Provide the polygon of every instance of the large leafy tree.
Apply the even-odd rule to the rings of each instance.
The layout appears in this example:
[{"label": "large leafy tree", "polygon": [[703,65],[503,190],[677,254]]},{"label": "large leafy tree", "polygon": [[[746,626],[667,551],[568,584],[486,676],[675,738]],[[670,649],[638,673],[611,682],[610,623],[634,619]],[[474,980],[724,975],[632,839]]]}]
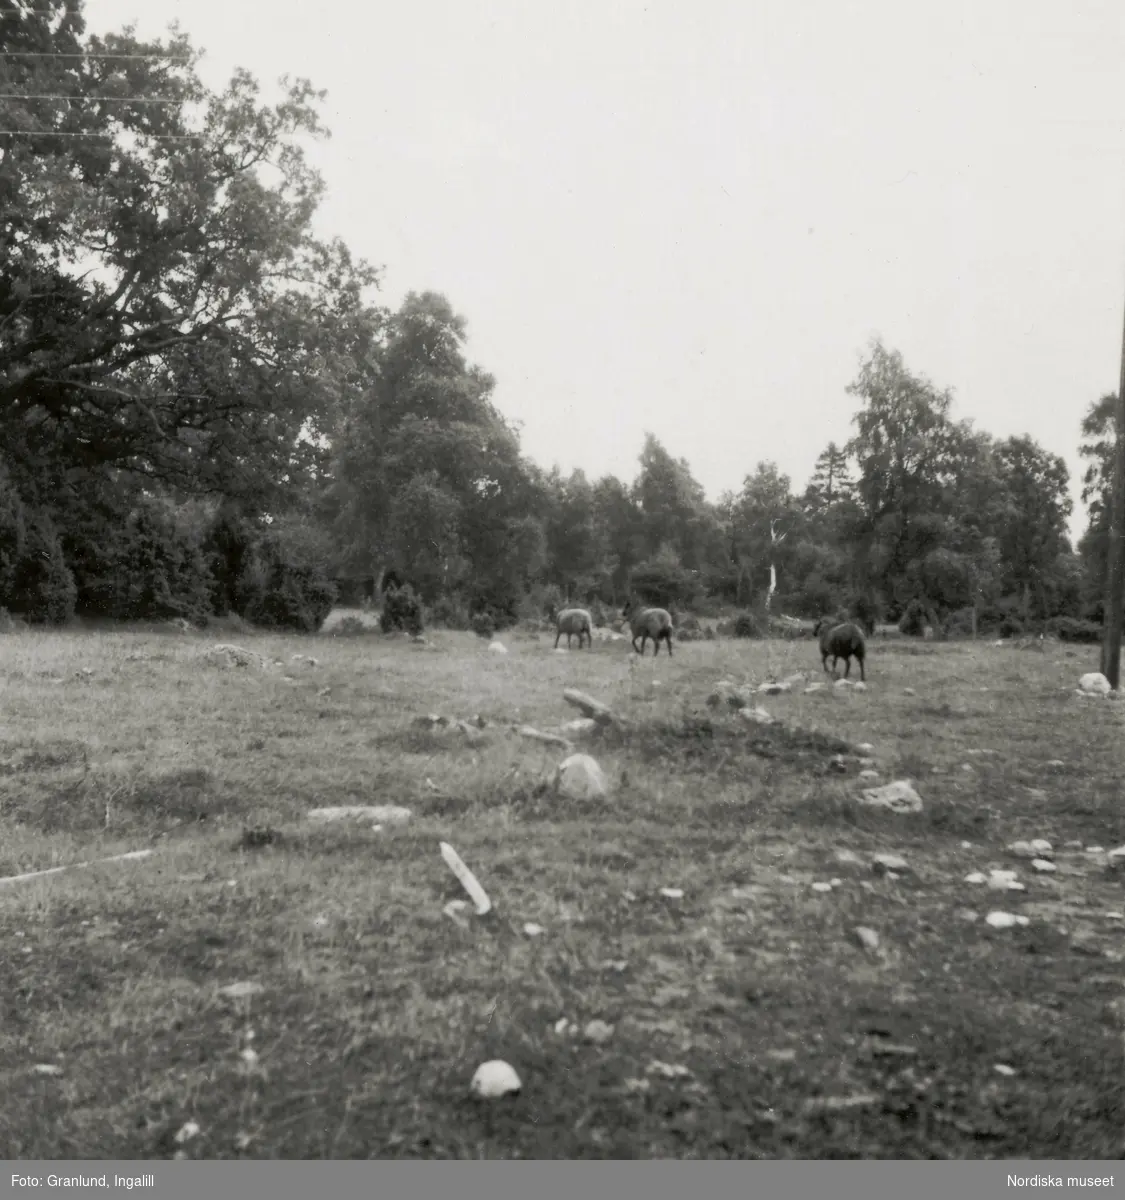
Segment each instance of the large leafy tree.
[{"label": "large leafy tree", "polygon": [[342,243],[314,238],[311,224],[323,187],[293,136],[323,134],[315,108],[320,96],[304,80],[288,86],[282,102],[260,105],[255,80],[239,71],[222,94],[208,93],[193,70],[198,56],[184,35],[146,44],[131,33],[86,38],[78,0],[41,0],[0,24],[0,83],[6,96],[1,105],[0,162],[0,441],[15,478],[47,485],[83,474],[122,472],[182,488],[261,498],[315,469],[317,437],[378,335],[379,315],[366,298],[377,272],[352,258]]},{"label": "large leafy tree", "polygon": [[384,339],[370,362],[360,370],[363,388],[342,414],[332,438],[334,470],[324,503],[341,543],[343,566],[356,572],[370,572],[392,562],[431,597],[444,587],[464,585],[489,604],[508,603],[518,578],[524,580],[542,567],[542,530],[528,524],[541,521],[543,502],[536,475],[521,456],[517,435],[492,404],[493,378],[464,358],[465,323],[440,294],[410,294],[387,323]]}]

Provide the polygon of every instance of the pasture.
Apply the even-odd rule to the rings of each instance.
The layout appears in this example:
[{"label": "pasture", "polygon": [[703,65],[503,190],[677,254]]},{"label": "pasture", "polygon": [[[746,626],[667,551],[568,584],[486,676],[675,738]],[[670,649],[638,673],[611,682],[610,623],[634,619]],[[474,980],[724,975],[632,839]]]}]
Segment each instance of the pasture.
[{"label": "pasture", "polygon": [[[624,641],[556,655],[551,634],[503,633],[507,656],[470,634],[436,631],[420,646],[404,638],[29,632],[0,639],[0,876],[150,848],[154,854],[0,886],[0,1143],[10,1158],[649,1158],[1121,1158],[1125,1148],[1125,873],[1085,848],[1125,843],[1121,701],[1076,698],[1077,677],[1097,667],[1097,650],[871,641],[866,689],[758,697],[780,724],[757,727],[705,702],[719,679],[822,678],[816,642],[696,641],[641,661]],[[510,722],[550,730],[579,715],[561,699],[568,686],[598,697],[629,723],[582,739],[614,787],[607,800],[568,800],[543,784],[567,751],[518,737]],[[870,743],[880,783],[910,778],[925,803],[920,814],[896,814],[860,806],[857,754],[833,770],[837,742]],[[465,895],[437,851],[450,841],[492,898],[493,913],[452,918],[442,908]],[[492,1057],[512,1063],[524,1084],[518,1097],[484,1104],[467,1094],[474,1068]],[[400,804],[414,813],[405,824],[309,823],[313,806]],[[217,669],[199,655],[228,639],[267,656],[269,669]],[[1015,839],[1049,839],[1056,871],[1041,874],[1006,849]],[[426,713],[484,719],[478,740],[416,726]],[[1027,890],[1000,893],[965,876],[1011,867]],[[1026,916],[1029,924],[993,929],[984,919],[994,909]],[[873,854],[901,855],[905,870],[874,870]],[[259,989],[239,998],[219,990],[237,982]],[[857,926],[876,931],[878,944],[857,941]]]}]

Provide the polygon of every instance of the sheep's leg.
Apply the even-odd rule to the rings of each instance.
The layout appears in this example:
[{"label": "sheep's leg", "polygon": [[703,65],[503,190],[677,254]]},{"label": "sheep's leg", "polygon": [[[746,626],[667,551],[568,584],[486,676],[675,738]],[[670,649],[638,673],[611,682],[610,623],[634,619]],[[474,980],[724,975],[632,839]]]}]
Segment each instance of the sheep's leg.
[{"label": "sheep's leg", "polygon": [[847,655],[845,658],[845,679],[849,677],[850,671],[851,656]]},{"label": "sheep's leg", "polygon": [[672,638],[670,630],[666,636],[667,649],[669,657],[673,656],[672,655]]},{"label": "sheep's leg", "polygon": [[860,659],[858,659],[861,675],[861,681],[865,682],[865,676],[864,661],[861,657]]},{"label": "sheep's leg", "polygon": [[562,631],[560,628],[557,632],[556,639],[554,646],[557,650]]}]

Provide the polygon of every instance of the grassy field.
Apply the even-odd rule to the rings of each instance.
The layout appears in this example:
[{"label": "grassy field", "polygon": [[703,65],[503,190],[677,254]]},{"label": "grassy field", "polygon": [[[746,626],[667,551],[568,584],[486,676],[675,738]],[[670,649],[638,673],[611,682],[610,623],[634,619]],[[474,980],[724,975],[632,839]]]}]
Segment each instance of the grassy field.
[{"label": "grassy field", "polygon": [[[424,647],[396,637],[215,637],[151,633],[24,633],[0,639],[0,876],[152,847],[153,855],[0,886],[0,1146],[8,1157],[577,1158],[625,1157],[1119,1158],[1125,1151],[1125,876],[1082,848],[1125,843],[1121,701],[1077,699],[1077,677],[1096,668],[1097,651],[873,641],[866,690],[764,697],[779,725],[755,727],[705,703],[718,679],[751,682],[821,669],[813,642],[693,642],[640,662],[623,641],[555,655],[549,637],[505,633],[506,657],[469,634],[431,632]],[[610,704],[629,724],[587,741],[614,787],[608,800],[569,801],[542,784],[566,752],[517,737],[511,721],[549,729],[578,715],[561,697],[575,686]],[[871,744],[880,780],[913,779],[925,810],[901,816],[860,807],[857,755],[833,771],[835,740]],[[442,907],[464,894],[437,851],[440,839],[451,842],[493,898],[494,912],[458,923]],[[331,804],[404,804],[415,814],[405,825],[311,824],[308,809]],[[467,1094],[474,1068],[491,1057],[512,1063],[524,1085],[515,1099],[482,1104]],[[221,671],[199,657],[216,640],[234,640],[285,665]],[[429,712],[485,720],[479,743],[414,727]],[[1039,875],[1005,848],[1026,837],[1052,841],[1057,871]],[[1016,868],[1027,891],[1002,893],[964,879],[991,866]],[[1029,917],[1026,927],[991,929],[983,918],[996,908]],[[907,859],[898,877],[871,869],[879,852]],[[219,989],[243,981],[261,988],[233,1000]],[[877,931],[877,949],[858,944],[856,926]],[[593,1019],[614,1027],[609,1038],[585,1035]]]}]

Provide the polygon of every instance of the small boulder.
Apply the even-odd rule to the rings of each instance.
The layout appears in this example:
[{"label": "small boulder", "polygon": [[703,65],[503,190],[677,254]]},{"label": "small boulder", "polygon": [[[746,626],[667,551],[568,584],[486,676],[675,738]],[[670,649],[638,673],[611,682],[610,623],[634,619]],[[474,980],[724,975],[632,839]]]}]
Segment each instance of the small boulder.
[{"label": "small boulder", "polygon": [[898,780],[879,788],[866,789],[861,794],[858,802],[871,807],[881,807],[897,813],[912,813],[921,812],[923,805],[921,798],[908,781]]},{"label": "small boulder", "polygon": [[876,874],[884,874],[888,872],[905,872],[909,870],[908,862],[902,857],[894,854],[875,854],[872,859],[872,867]]},{"label": "small boulder", "polygon": [[596,760],[587,755],[575,754],[564,760],[558,768],[555,777],[555,786],[558,791],[569,798],[582,800],[605,798],[609,793],[610,789],[608,780]]},{"label": "small boulder", "polygon": [[1112,687],[1105,675],[1100,672],[1091,672],[1082,676],[1079,681],[1079,688],[1083,693],[1095,695],[1106,696],[1112,691]]},{"label": "small boulder", "polygon": [[504,655],[508,654],[508,649],[501,641],[492,641],[488,647],[489,651],[495,654]]},{"label": "small boulder", "polygon": [[502,1060],[491,1060],[478,1067],[470,1083],[470,1092],[477,1099],[497,1099],[518,1093],[522,1086],[518,1075],[510,1065]]}]

